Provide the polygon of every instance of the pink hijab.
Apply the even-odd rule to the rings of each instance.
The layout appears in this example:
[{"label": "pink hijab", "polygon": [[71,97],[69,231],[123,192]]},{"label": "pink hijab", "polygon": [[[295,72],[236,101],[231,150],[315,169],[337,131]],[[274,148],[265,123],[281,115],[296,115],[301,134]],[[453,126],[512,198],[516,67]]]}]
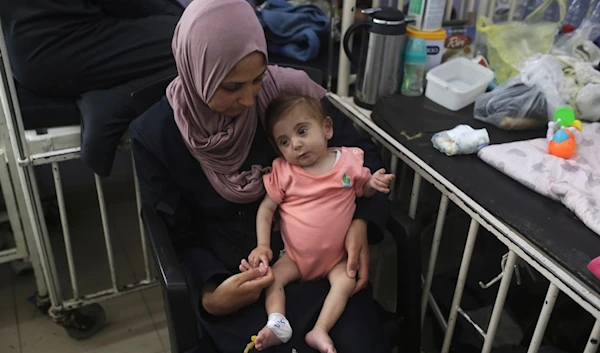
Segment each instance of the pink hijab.
[{"label": "pink hijab", "polygon": [[263,116],[269,102],[284,92],[309,95],[319,99],[324,96],[325,90],[310,80],[304,72],[270,65],[264,77],[261,90],[255,100],[255,104],[233,119],[212,111],[207,105],[223,80],[240,60],[249,54],[256,51],[263,53],[267,59],[267,46],[263,30],[251,6],[244,0],[195,0],[186,8],[174,32],[172,47],[179,75],[168,87],[166,92],[168,100],[174,112],[175,121],[189,151],[199,162],[208,179],[214,188],[223,198],[236,203],[248,203],[260,199],[265,194],[261,176],[268,170],[268,166],[253,165],[249,171],[239,171],[248,155],[258,124],[258,119]]}]

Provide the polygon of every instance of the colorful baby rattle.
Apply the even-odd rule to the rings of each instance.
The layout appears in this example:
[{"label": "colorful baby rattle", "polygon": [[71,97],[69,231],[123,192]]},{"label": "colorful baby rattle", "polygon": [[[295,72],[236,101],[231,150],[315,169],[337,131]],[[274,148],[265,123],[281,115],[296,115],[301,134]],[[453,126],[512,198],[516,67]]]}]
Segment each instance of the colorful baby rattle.
[{"label": "colorful baby rattle", "polygon": [[582,125],[580,121],[575,119],[575,112],[573,108],[567,105],[561,107],[555,112],[553,121],[548,123],[548,135],[549,139],[548,150],[549,154],[565,159],[569,159],[576,151],[577,147],[577,139],[575,135],[582,131]]}]

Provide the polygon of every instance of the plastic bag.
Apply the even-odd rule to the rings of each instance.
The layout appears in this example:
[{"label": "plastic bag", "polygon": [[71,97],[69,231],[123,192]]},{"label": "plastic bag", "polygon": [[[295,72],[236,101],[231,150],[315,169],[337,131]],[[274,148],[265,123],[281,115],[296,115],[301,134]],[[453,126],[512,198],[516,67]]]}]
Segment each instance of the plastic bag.
[{"label": "plastic bag", "polygon": [[559,94],[559,88],[563,79],[560,63],[553,57],[549,55],[537,55],[526,62],[521,73],[505,82],[492,91],[479,96],[475,101],[474,118],[494,125],[505,130],[522,130],[533,129],[544,126],[551,120],[557,108],[565,103]]},{"label": "plastic bag", "polygon": [[[485,34],[487,47],[487,58],[491,67],[496,73],[496,81],[500,84],[517,74],[526,60],[536,54],[548,54],[552,50],[554,39],[565,16],[565,0],[547,0],[546,0],[522,21],[513,21],[502,23],[495,23],[489,18],[482,16],[478,19],[477,29],[478,33]],[[544,12],[554,1],[558,1],[560,17],[558,22],[549,22],[544,20]]]},{"label": "plastic bag", "polygon": [[584,19],[580,26],[576,31],[560,36],[556,42],[551,54],[563,57],[567,61],[572,58],[591,63],[593,65],[597,65],[600,61],[600,49],[595,45],[594,40],[600,37],[600,23],[595,23],[588,19]]}]

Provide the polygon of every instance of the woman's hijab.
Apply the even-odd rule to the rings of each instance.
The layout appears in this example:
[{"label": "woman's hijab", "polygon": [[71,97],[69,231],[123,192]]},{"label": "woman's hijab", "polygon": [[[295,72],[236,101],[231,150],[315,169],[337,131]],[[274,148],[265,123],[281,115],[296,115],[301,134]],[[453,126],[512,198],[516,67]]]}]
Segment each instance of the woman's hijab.
[{"label": "woman's hijab", "polygon": [[[280,68],[270,67],[265,76],[261,90],[256,100],[258,104],[246,109],[234,119],[213,111],[207,105],[224,79],[238,62],[249,54],[258,51],[267,58],[267,46],[263,30],[251,6],[244,0],[194,0],[185,10],[174,32],[172,47],[179,75],[167,88],[167,97],[173,109],[175,120],[188,150],[199,162],[213,187],[223,198],[236,203],[249,203],[259,199],[265,194],[261,176],[269,169],[265,166],[255,165],[246,171],[239,171],[248,155],[258,124],[259,116],[263,115],[267,104],[279,94],[283,87],[292,86],[298,75],[284,74]],[[315,83],[303,92],[321,97],[326,92]]]}]

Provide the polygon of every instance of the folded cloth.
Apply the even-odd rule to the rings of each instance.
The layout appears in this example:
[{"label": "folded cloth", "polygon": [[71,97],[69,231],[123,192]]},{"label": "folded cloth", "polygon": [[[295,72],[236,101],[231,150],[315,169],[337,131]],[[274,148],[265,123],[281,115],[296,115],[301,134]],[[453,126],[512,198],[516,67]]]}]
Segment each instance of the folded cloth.
[{"label": "folded cloth", "polygon": [[260,22],[267,34],[268,50],[273,53],[280,54],[301,61],[308,61],[317,57],[320,50],[320,36],[327,34],[329,27],[329,19],[320,8],[314,5],[305,5],[295,6],[289,3],[285,0],[267,0],[256,12]]}]

